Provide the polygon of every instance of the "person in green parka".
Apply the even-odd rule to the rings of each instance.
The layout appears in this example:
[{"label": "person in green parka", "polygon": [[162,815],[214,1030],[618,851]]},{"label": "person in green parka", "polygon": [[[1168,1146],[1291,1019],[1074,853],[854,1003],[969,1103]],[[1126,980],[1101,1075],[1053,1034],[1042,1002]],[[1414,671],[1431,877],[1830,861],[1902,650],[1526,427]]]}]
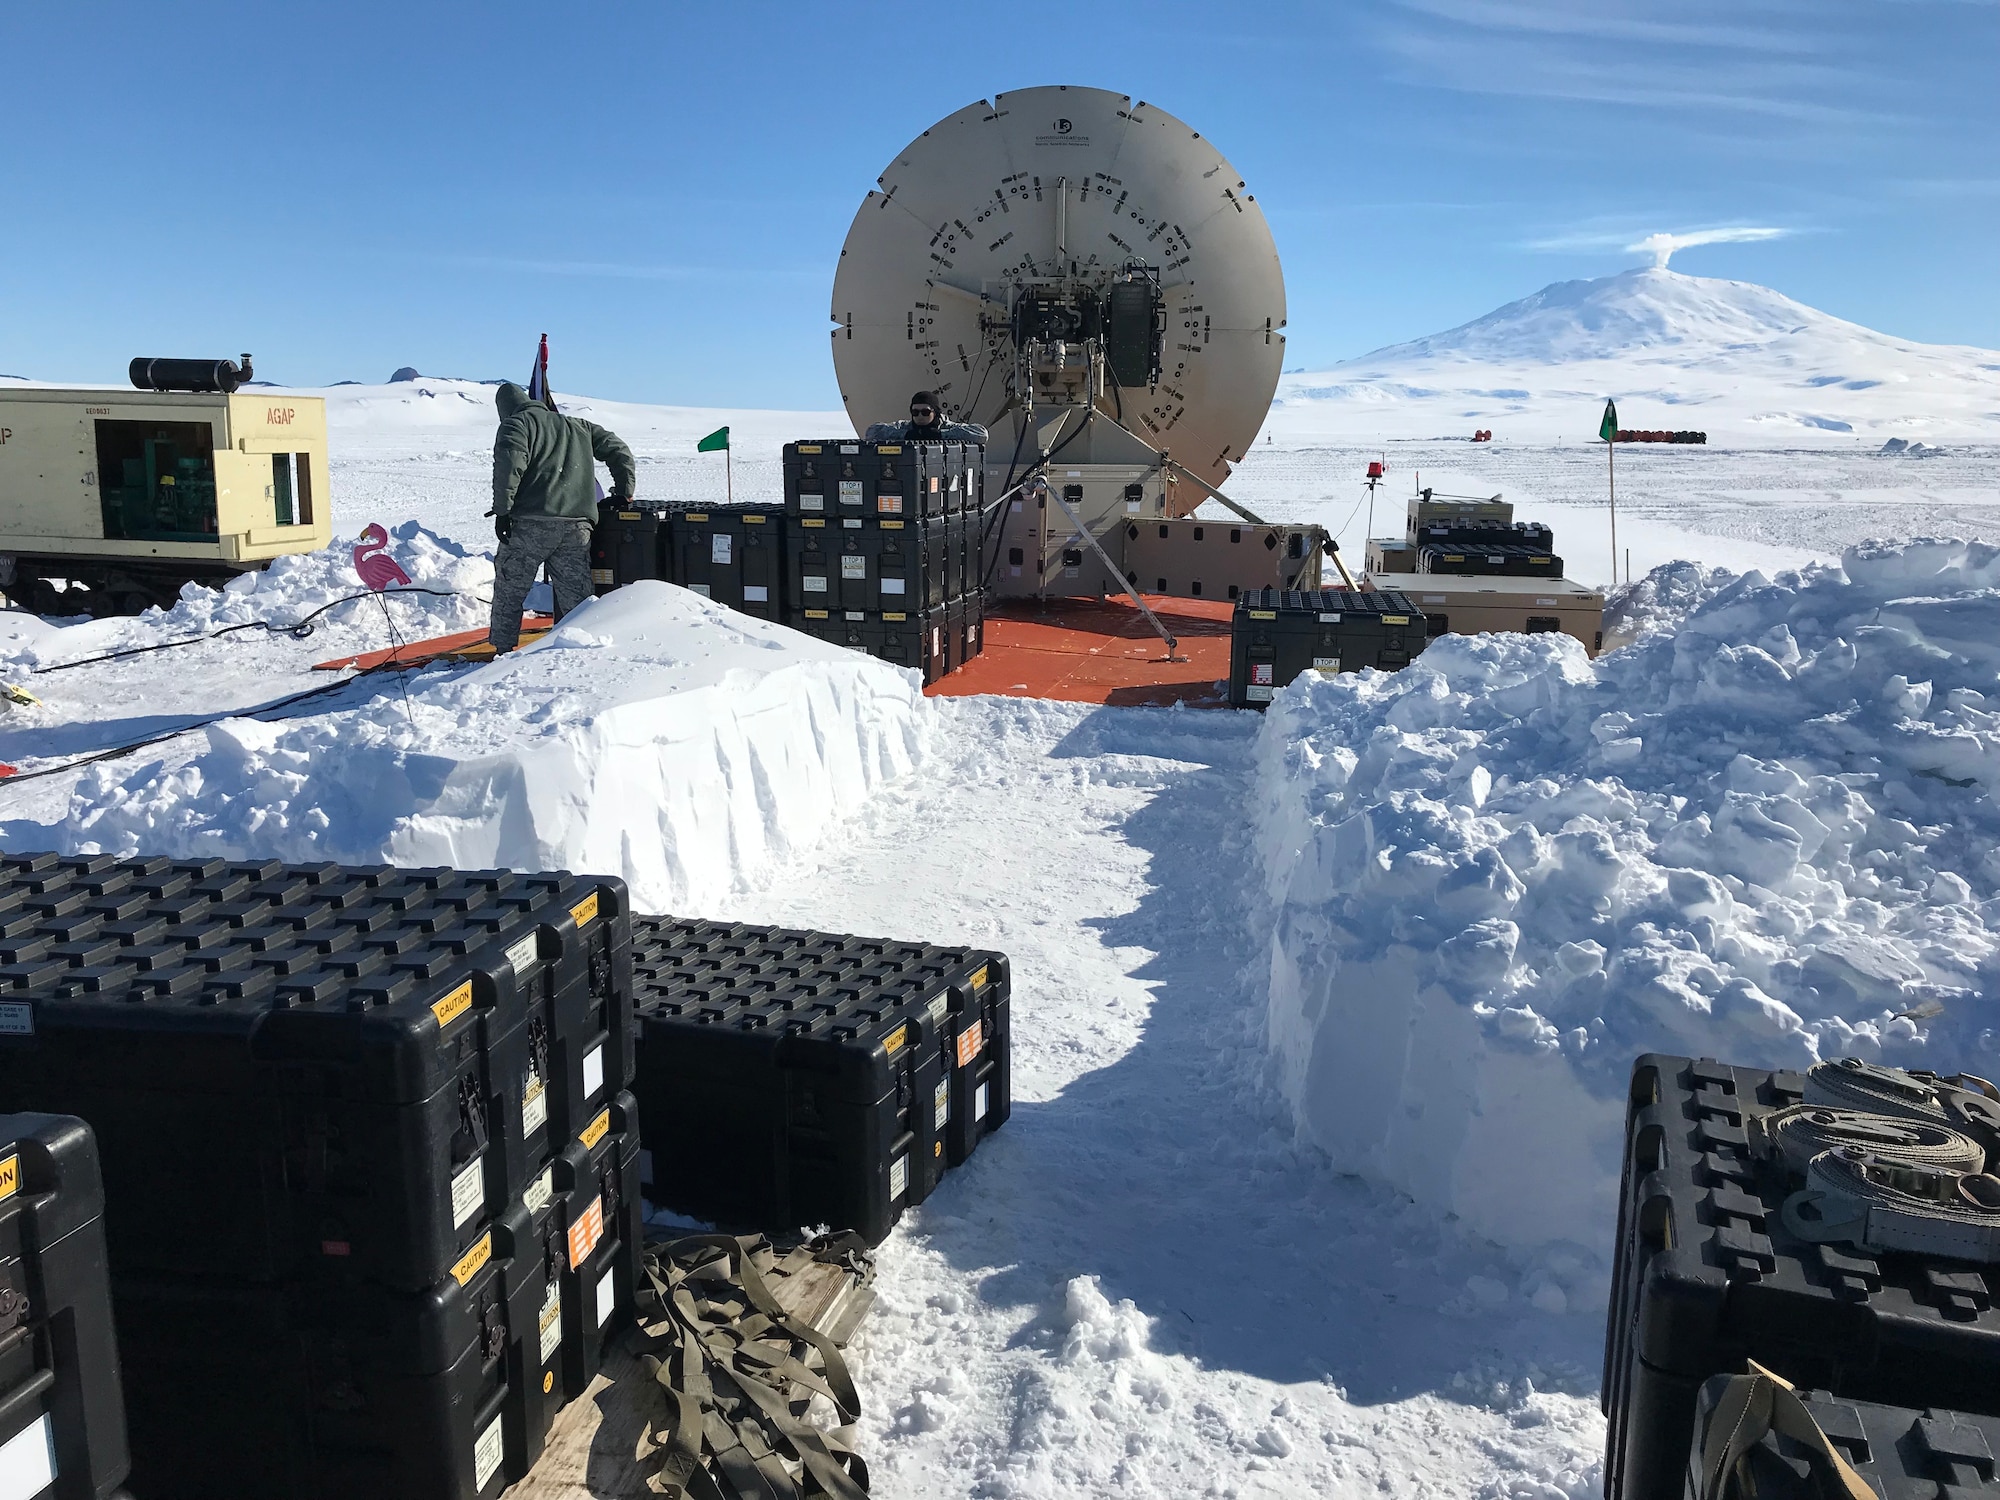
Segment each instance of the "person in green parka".
[{"label": "person in green parka", "polygon": [[631,450],[617,435],[593,423],[553,411],[518,384],[503,383],[495,399],[501,419],[494,446],[493,514],[498,542],[489,636],[498,654],[510,651],[518,644],[523,602],[539,571],[546,566],[555,596],[555,613],[558,620],[592,595],[589,548],[598,506],[594,462],[603,461],[612,473],[612,498],[629,501],[636,490],[636,466]]}]

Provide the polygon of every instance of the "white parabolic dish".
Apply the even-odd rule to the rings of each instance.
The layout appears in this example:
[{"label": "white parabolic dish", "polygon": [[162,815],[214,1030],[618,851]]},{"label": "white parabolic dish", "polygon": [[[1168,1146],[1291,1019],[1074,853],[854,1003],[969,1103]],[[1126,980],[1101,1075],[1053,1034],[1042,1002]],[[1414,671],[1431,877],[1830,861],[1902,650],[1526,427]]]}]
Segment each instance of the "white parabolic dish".
[{"label": "white parabolic dish", "polygon": [[1156,386],[1108,392],[1099,409],[1213,485],[1256,439],[1282,371],[1285,313],[1283,278],[1268,224],[1235,170],[1201,134],[1159,108],[1106,90],[1040,86],[967,106],[926,131],[895,158],[857,213],[842,252],[833,292],[833,353],[843,400],[857,428],[904,415],[912,391],[931,388],[956,415],[1012,433],[1007,288],[1025,278],[1064,276],[1100,284],[1134,260],[1158,269],[1167,310],[1160,378]]}]

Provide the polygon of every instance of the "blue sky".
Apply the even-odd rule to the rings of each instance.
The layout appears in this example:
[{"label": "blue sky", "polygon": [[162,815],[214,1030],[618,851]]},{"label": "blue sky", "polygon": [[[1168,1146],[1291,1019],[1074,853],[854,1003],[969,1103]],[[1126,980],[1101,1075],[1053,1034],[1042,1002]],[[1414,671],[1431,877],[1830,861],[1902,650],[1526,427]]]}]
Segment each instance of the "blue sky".
[{"label": "blue sky", "polygon": [[1133,93],[1178,114],[1223,149],[1267,210],[1288,278],[1291,366],[1318,366],[1457,324],[1554,280],[1606,274],[1649,259],[1629,248],[1652,234],[1759,228],[1766,238],[1680,249],[1674,269],[1762,282],[1837,315],[1913,339],[2000,346],[1999,0],[1394,0],[1349,4],[1079,6],[1072,20],[1053,7],[804,5],[87,4],[12,7],[0,56],[10,144],[0,156],[0,373],[61,380],[119,381],[132,354],[258,355],[260,374],[294,384],[384,378],[398,365],[471,378],[521,374],[536,333],[551,333],[556,388],[618,398],[707,405],[837,405],[825,330],[833,266],[855,208],[896,150],[941,116],[993,91],[1061,81]]}]

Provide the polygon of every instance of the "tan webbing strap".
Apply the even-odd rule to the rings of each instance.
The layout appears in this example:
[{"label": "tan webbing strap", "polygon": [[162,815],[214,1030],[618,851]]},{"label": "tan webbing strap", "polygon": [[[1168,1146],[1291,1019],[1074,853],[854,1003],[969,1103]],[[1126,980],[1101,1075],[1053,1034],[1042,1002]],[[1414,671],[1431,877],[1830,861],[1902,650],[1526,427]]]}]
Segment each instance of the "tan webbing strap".
[{"label": "tan webbing strap", "polygon": [[[859,1401],[838,1345],[811,1322],[788,1313],[771,1287],[816,1265],[837,1266],[858,1290],[873,1277],[866,1246],[854,1235],[820,1237],[781,1256],[761,1236],[698,1235],[647,1250],[646,1272],[652,1294],[647,1333],[658,1342],[645,1363],[667,1402],[666,1423],[654,1423],[650,1433],[659,1461],[657,1490],[673,1500],[866,1500],[869,1471],[851,1446]],[[808,1419],[817,1397],[831,1404],[843,1425],[824,1429]]]},{"label": "tan webbing strap", "polygon": [[1844,1500],[1881,1500],[1873,1489],[1832,1445],[1790,1383],[1751,1360],[1746,1374],[1731,1377],[1709,1419],[1702,1450],[1702,1485],[1698,1500],[1731,1500],[1748,1492],[1737,1487],[1738,1470],[1748,1453],[1768,1432],[1775,1431],[1804,1446],[1839,1484]]}]

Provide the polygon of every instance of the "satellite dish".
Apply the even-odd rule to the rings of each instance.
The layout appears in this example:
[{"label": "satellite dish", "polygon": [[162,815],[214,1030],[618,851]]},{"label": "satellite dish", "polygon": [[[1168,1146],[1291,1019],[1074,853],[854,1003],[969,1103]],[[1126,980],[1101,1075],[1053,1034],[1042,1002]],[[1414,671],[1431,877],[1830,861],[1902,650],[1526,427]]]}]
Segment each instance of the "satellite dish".
[{"label": "satellite dish", "polygon": [[993,429],[989,461],[1049,444],[1055,419],[1094,410],[1111,421],[1088,423],[1096,440],[1070,452],[1071,461],[1128,461],[1136,446],[1110,423],[1218,486],[1255,440],[1282,368],[1284,279],[1262,211],[1224,157],[1187,124],[1144,102],[1097,88],[1041,87],[998,95],[963,109],[927,130],[895,158],[855,215],[834,281],[834,367],[855,426],[902,418],[915,389],[933,389],[949,412]]}]

